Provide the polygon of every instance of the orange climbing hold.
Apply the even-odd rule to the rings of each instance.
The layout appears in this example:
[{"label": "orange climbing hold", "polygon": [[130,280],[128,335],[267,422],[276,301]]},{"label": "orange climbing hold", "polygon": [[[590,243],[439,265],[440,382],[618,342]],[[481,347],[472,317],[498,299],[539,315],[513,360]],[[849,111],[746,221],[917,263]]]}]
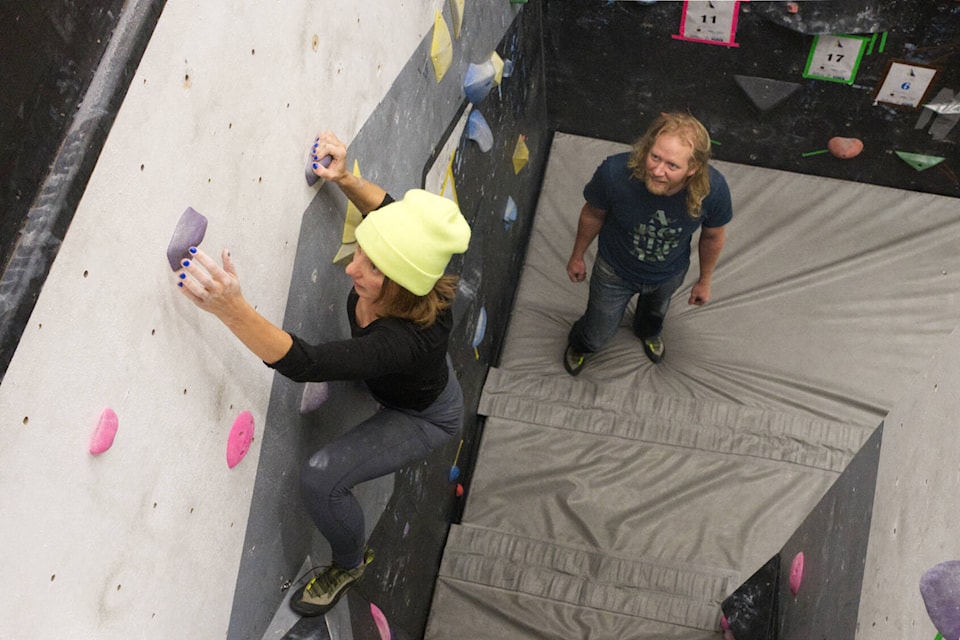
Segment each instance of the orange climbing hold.
[{"label": "orange climbing hold", "polygon": [[857,138],[834,137],[829,140],[828,145],[828,149],[835,157],[843,159],[850,159],[860,154],[863,149],[863,142]]}]

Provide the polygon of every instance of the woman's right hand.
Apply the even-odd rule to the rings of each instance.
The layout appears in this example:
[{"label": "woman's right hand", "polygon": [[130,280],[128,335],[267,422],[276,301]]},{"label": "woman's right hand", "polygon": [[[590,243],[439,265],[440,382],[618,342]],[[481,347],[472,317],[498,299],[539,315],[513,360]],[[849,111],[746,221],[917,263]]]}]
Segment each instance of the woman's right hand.
[{"label": "woman's right hand", "polygon": [[191,257],[182,261],[182,269],[177,273],[178,285],[183,293],[198,307],[213,314],[222,320],[227,320],[246,304],[242,295],[238,276],[228,251],[224,249],[221,256],[223,267],[198,248],[193,247],[190,251]]},{"label": "woman's right hand", "polygon": [[178,273],[178,285],[183,293],[198,307],[213,314],[229,328],[247,348],[265,362],[274,363],[280,360],[289,350],[293,344],[292,335],[262,317],[242,296],[236,270],[226,249],[221,253],[222,268],[215,260],[193,246],[190,250],[191,257],[182,262],[182,268]]}]

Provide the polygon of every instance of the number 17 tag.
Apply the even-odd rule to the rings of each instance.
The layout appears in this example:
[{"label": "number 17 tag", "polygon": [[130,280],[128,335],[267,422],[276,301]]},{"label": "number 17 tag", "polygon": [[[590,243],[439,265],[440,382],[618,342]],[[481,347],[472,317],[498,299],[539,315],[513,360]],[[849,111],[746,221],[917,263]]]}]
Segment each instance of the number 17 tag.
[{"label": "number 17 tag", "polygon": [[869,38],[861,36],[839,35],[817,35],[814,39],[802,77],[851,84],[852,84],[865,51]]}]

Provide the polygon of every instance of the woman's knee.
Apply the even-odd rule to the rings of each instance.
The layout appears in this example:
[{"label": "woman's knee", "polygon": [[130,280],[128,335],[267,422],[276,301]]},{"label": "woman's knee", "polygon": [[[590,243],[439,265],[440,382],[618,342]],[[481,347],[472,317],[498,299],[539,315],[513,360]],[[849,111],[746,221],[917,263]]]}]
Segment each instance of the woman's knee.
[{"label": "woman's knee", "polygon": [[336,487],[332,480],[335,476],[332,472],[331,466],[333,461],[331,454],[327,449],[323,448],[314,453],[306,462],[301,469],[301,487],[306,491],[314,495],[330,495],[335,491]]}]

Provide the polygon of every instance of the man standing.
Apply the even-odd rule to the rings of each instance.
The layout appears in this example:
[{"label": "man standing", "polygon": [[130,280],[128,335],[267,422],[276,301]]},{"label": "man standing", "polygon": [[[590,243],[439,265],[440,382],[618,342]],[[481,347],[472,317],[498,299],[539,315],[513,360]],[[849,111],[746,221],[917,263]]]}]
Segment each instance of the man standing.
[{"label": "man standing", "polygon": [[566,271],[573,283],[586,280],[585,251],[598,235],[598,255],[591,274],[587,310],[571,329],[562,364],[571,376],[580,373],[587,355],[601,348],[614,336],[631,297],[639,295],[632,330],[642,342],[645,354],[656,364],[666,353],[660,333],[672,295],[682,283],[689,265],[693,232],[702,227],[699,243],[700,278],[692,287],[688,304],[703,305],[711,298],[711,279],[725,240],[725,226],[733,215],[728,185],[719,171],[709,166],[710,138],[704,126],[690,114],[663,113],[629,151],[605,158],[584,190],[585,203],[580,214],[576,238]]}]

